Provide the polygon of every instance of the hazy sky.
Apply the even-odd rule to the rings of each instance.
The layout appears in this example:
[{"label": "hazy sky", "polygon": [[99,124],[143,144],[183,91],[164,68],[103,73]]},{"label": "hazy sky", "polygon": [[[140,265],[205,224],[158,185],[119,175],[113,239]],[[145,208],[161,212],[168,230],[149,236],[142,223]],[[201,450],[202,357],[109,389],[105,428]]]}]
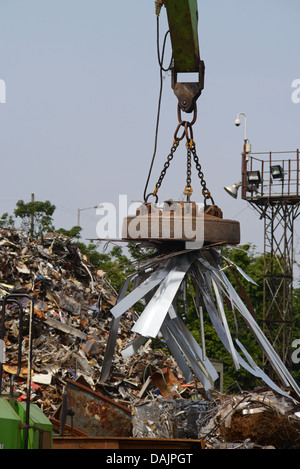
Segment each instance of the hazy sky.
[{"label": "hazy sky", "polygon": [[[0,0],[0,79],[6,83],[6,103],[0,104],[0,138],[1,158],[0,213],[13,211],[18,199],[29,201],[32,192],[38,200],[49,200],[56,205],[55,226],[69,228],[77,224],[77,209],[87,208],[103,202],[118,203],[119,194],[127,194],[128,201],[141,200],[153,151],[155,124],[159,86],[159,71],[156,53],[156,21],[154,13],[154,0]],[[295,150],[300,147],[300,105],[292,102],[292,82],[300,77],[300,52],[299,29],[300,5],[299,0],[207,0],[199,1],[199,37],[201,56],[206,65],[205,89],[198,101],[198,118],[194,128],[194,138],[208,187],[226,217],[241,221],[242,242],[251,242],[263,249],[263,223],[255,212],[241,199],[235,200],[225,193],[223,186],[240,180],[241,158],[245,124],[236,129],[234,122],[238,112],[247,113],[247,134],[254,152]],[[177,100],[171,89],[170,78],[167,74],[164,85],[157,154],[149,189],[153,188],[171,147],[177,122]],[[180,197],[185,186],[185,165],[186,151],[183,144],[177,151],[160,192],[160,200]],[[96,237],[97,218],[94,210],[81,211],[81,223],[84,229],[84,237]],[[161,38],[167,29],[165,9],[161,13]],[[300,247],[297,221],[295,245],[298,253]],[[196,172],[193,166],[193,188],[197,186]],[[194,198],[201,199],[197,188]]]}]

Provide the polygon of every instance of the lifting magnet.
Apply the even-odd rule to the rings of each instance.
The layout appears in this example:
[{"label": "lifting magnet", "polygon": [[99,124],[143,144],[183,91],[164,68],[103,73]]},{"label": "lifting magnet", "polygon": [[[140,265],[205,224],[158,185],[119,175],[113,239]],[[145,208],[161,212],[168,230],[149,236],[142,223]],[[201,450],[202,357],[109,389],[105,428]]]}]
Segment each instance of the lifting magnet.
[{"label": "lifting magnet", "polygon": [[199,208],[195,202],[183,202],[165,201],[162,208],[156,204],[150,203],[143,203],[137,210],[135,216],[126,217],[123,222],[122,231],[122,240],[132,242],[147,241],[152,243],[177,241],[196,243],[201,246],[218,244],[219,245],[229,244],[236,245],[240,243],[240,225],[238,221],[223,219],[223,214],[219,207],[213,205]]}]

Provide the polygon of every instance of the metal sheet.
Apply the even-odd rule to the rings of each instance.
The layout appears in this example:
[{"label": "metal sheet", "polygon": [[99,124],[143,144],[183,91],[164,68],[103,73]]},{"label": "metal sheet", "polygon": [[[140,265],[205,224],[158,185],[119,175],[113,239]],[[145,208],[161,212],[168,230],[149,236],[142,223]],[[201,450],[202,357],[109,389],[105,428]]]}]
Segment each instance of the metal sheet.
[{"label": "metal sheet", "polygon": [[193,380],[193,376],[192,372],[187,363],[185,358],[177,344],[172,335],[166,326],[163,323],[161,330],[161,332],[166,342],[168,348],[170,352],[174,358],[185,379],[187,383],[191,382]]},{"label": "metal sheet", "polygon": [[[213,310],[213,306],[210,301],[210,299],[205,292],[204,295],[204,299],[206,303],[208,313],[209,313],[213,324],[215,329],[219,336],[223,344],[230,354],[231,349],[228,342],[228,338],[224,330],[224,327],[220,320],[220,319],[216,311]],[[252,367],[239,355],[237,351],[235,351],[236,357],[240,365],[252,374],[262,379],[272,388],[277,391],[285,394],[277,385],[260,370],[260,373],[258,366]],[[254,362],[252,360],[252,365]]]},{"label": "metal sheet", "polygon": [[243,269],[241,269],[238,265],[234,263],[229,259],[224,256],[222,256],[224,260],[226,260],[227,263],[234,266],[243,277],[249,282],[257,286],[259,285],[249,276],[245,273]]},{"label": "metal sheet", "polygon": [[142,437],[147,438],[151,437],[172,439],[177,438],[197,439],[203,422],[207,417],[210,409],[207,401],[200,400],[196,401],[188,399],[167,399],[159,397],[156,400],[134,407],[133,426],[133,435],[136,437]]},{"label": "metal sheet", "polygon": [[126,407],[121,405],[81,384],[68,380],[66,389],[68,398],[68,407],[74,411],[73,422],[75,427],[91,437],[127,437],[131,436],[131,410]]},{"label": "metal sheet", "polygon": [[199,308],[198,316],[199,314],[200,326],[200,332],[202,348],[202,356],[203,360],[207,360],[206,351],[205,337],[204,324],[203,309],[201,305]]},{"label": "metal sheet", "polygon": [[184,277],[195,257],[192,253],[189,255],[179,256],[177,257],[175,266],[161,283],[159,287],[134,326],[132,330],[142,336],[155,338],[159,331],[171,305]]},{"label": "metal sheet", "polygon": [[209,380],[209,376],[207,372],[204,367],[201,367],[195,356],[192,351],[188,343],[184,340],[183,336],[179,334],[175,324],[171,319],[166,318],[165,324],[173,338],[177,343],[186,358],[192,369],[194,373],[202,384],[205,390],[211,389],[212,385],[211,381]]},{"label": "metal sheet", "polygon": [[166,267],[156,271],[145,280],[140,286],[135,289],[114,306],[111,310],[111,312],[115,318],[119,317],[136,303],[154,288],[165,278],[171,268],[171,263],[169,262]]},{"label": "metal sheet", "polygon": [[[250,373],[253,375],[258,377],[264,380],[270,387],[276,391],[281,393],[281,394],[286,396],[287,394],[283,391],[265,374],[260,370],[260,372],[258,366],[250,366],[242,357],[242,356],[237,353],[239,352],[235,352],[237,358],[240,365]],[[215,329],[227,351],[230,353],[230,349],[225,332],[223,329],[223,325],[220,320],[217,314],[213,314],[210,305],[207,309],[208,311]],[[254,364],[254,361],[251,362]]]},{"label": "metal sheet", "polygon": [[223,325],[225,333],[226,334],[230,351],[234,364],[236,371],[240,368],[238,360],[232,339],[228,324],[223,305],[223,301],[222,301],[219,289],[219,287],[216,283],[214,279],[212,279],[212,282],[216,297],[217,304],[219,313],[222,320]]},{"label": "metal sheet", "polygon": [[190,292],[193,300],[194,306],[195,309],[199,319],[200,327],[201,346],[202,348],[202,360],[206,360],[207,357],[206,354],[205,334],[204,327],[203,308],[200,302],[200,294],[199,289],[195,283],[194,287],[196,296],[196,299],[195,297],[191,287]]},{"label": "metal sheet", "polygon": [[[119,326],[120,318],[115,319],[113,316],[107,343],[103,361],[103,363],[99,380],[101,384],[108,379],[110,372],[115,349]],[[124,297],[131,281],[135,276],[137,274],[131,274],[124,281],[118,297],[117,302],[122,300]]]},{"label": "metal sheet", "polygon": [[255,362],[251,356],[241,342],[237,339],[236,338],[236,342],[239,347],[242,351],[249,363],[252,369],[251,373],[262,379],[262,380],[274,390],[281,394],[287,396],[285,397],[289,397],[291,396],[287,393],[286,393],[275,384],[260,368]]},{"label": "metal sheet", "polygon": [[121,351],[122,356],[125,360],[133,355],[137,353],[140,347],[145,344],[145,343],[148,339],[146,337],[138,336],[136,338]]},{"label": "metal sheet", "polygon": [[256,322],[239,297],[234,290],[232,286],[223,272],[220,272],[222,279],[226,284],[232,295],[236,306],[250,327],[261,347],[264,352],[265,352],[278,375],[283,381],[287,386],[292,386],[298,395],[300,395],[300,389],[299,387],[285,366],[278,355],[261,330]]},{"label": "metal sheet", "polygon": [[109,377],[111,369],[112,362],[115,350],[116,342],[118,334],[118,330],[120,321],[120,318],[117,319],[113,318],[112,321],[107,343],[104,356],[101,372],[99,380],[100,383],[104,383]]},{"label": "metal sheet", "polygon": [[190,349],[194,354],[196,360],[201,362],[202,366],[207,372],[207,373],[214,382],[218,378],[218,374],[214,367],[210,361],[207,357],[203,361],[203,351],[200,345],[195,339],[180,317],[176,316],[173,321],[178,330],[178,334],[183,337],[184,337],[186,342]]},{"label": "metal sheet", "polygon": [[[242,315],[250,327],[262,349],[268,357],[273,367],[279,376],[287,386],[291,386],[300,397],[300,391],[299,387],[278,356],[275,351],[262,332],[252,316],[245,306],[240,298],[237,294],[224,273],[221,269],[217,269],[202,259],[200,259],[202,266],[208,269],[217,281],[222,283],[228,293],[228,297],[231,298],[237,309]],[[200,282],[202,289],[204,300],[214,326],[223,344],[230,353],[228,342],[222,325],[218,317],[215,313],[209,290],[205,284]],[[237,355],[241,365],[253,374],[255,374],[252,367],[251,370],[248,365],[243,361],[241,357]],[[273,382],[272,386],[276,386]]]},{"label": "metal sheet", "polygon": [[300,389],[299,387],[281,360],[272,346],[269,342],[248,310],[240,298],[235,291],[224,273],[220,271],[216,277],[217,278],[222,280],[223,284],[228,290],[230,293],[231,298],[232,298],[237,309],[241,314],[244,318],[246,322],[249,326],[258,342],[261,348],[265,353],[268,356],[269,360],[277,374],[282,380],[286,386],[291,386],[299,396],[300,394]]}]

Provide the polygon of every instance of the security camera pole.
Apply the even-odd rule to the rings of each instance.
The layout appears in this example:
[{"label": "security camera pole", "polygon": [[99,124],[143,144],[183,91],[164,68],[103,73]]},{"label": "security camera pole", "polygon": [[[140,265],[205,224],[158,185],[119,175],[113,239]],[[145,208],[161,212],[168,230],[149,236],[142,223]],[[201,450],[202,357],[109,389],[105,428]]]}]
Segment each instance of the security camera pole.
[{"label": "security camera pole", "polygon": [[240,118],[241,115],[244,116],[245,123],[244,128],[244,141],[242,157],[242,198],[246,198],[247,182],[247,152],[251,150],[249,149],[247,143],[247,117],[245,113],[239,112],[241,113],[238,113],[235,121],[235,125],[238,127],[241,123]]}]

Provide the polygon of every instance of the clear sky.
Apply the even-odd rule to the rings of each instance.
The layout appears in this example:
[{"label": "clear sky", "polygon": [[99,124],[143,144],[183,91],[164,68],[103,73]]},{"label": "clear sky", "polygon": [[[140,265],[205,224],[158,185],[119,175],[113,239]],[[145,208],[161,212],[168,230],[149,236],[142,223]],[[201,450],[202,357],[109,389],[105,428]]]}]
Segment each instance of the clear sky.
[{"label": "clear sky", "polygon": [[[70,228],[77,224],[77,209],[87,208],[103,202],[118,203],[119,194],[127,194],[129,204],[133,200],[142,200],[144,188],[153,151],[155,124],[159,86],[159,71],[156,53],[156,21],[154,13],[154,0],[0,0],[0,79],[6,83],[6,103],[0,104],[0,138],[1,158],[0,213],[13,211],[18,199],[29,201],[32,192],[37,200],[50,200],[57,207],[54,218],[56,227]],[[235,200],[225,193],[223,186],[240,180],[241,156],[245,125],[235,128],[234,121],[238,112],[247,113],[247,134],[254,152],[295,150],[300,147],[300,105],[292,102],[292,82],[300,77],[300,49],[299,28],[300,4],[298,0],[199,0],[199,37],[201,56],[206,65],[205,89],[198,101],[198,118],[194,128],[194,138],[208,187],[226,217],[241,221],[242,242],[250,242],[263,249],[263,222],[242,199]],[[153,188],[171,146],[177,122],[177,101],[171,89],[170,76],[165,75],[157,154],[149,189]],[[185,185],[185,149],[183,145],[177,151],[160,192],[160,200],[180,197]],[[95,237],[98,218],[92,209],[81,212],[81,223],[84,229],[84,238]],[[165,9],[161,13],[161,38],[167,29]],[[296,225],[295,247],[298,253],[300,247],[298,221]],[[201,202],[200,190],[195,192],[195,197]],[[196,186],[196,170],[192,184]]]}]

